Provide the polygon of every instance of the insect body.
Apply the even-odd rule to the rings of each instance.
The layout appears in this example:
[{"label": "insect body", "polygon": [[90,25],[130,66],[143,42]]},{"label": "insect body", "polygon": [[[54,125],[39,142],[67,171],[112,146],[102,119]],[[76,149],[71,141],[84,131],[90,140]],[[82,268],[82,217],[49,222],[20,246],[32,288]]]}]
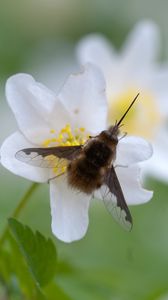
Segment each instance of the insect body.
[{"label": "insect body", "polygon": [[118,142],[118,137],[117,139],[118,131],[118,126],[114,126],[107,130],[103,131],[96,137],[91,138],[84,146],[80,154],[76,158],[69,163],[67,172],[68,176],[68,182],[71,186],[80,190],[88,194],[93,192],[97,189],[101,187],[104,182],[105,176],[110,168],[112,163],[115,158],[116,152],[116,146]]},{"label": "insect body", "polygon": [[138,93],[120,120],[108,129],[103,131],[95,137],[90,137],[84,145],[72,146],[63,146],[44,148],[29,148],[20,150],[16,154],[16,158],[22,161],[35,166],[50,168],[54,167],[55,162],[54,158],[61,159],[65,159],[68,161],[67,174],[68,183],[72,188],[93,196],[93,193],[101,187],[101,197],[102,197],[106,207],[113,216],[125,229],[130,230],[132,227],[132,218],[128,208],[119,182],[113,165],[116,155],[116,151],[118,142],[119,128],[122,121],[139,95]]}]

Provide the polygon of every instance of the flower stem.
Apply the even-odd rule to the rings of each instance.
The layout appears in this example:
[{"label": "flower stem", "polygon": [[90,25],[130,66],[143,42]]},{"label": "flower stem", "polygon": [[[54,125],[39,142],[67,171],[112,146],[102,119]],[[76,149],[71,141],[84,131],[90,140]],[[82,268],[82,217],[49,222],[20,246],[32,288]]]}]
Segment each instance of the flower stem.
[{"label": "flower stem", "polygon": [[[16,207],[11,216],[13,218],[17,218],[22,210],[25,206],[27,203],[30,197],[34,192],[38,186],[40,184],[36,183],[33,183],[30,187],[26,192],[24,196],[23,196],[19,202],[18,206]],[[0,245],[1,247],[4,242],[6,238],[8,232],[9,226],[8,228],[8,224],[7,224],[0,239]]]}]

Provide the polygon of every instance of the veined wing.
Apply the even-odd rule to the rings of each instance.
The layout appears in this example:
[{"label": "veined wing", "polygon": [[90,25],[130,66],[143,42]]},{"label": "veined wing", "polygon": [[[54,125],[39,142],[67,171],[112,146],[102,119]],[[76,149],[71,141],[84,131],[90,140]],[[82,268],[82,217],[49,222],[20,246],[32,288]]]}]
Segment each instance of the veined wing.
[{"label": "veined wing", "polygon": [[44,148],[29,148],[23,149],[17,152],[15,156],[17,159],[25,163],[35,166],[45,168],[51,168],[60,167],[59,163],[61,166],[65,164],[63,162],[66,160],[72,160],[76,158],[79,154],[82,148],[81,144],[78,146],[63,146]]},{"label": "veined wing", "polygon": [[131,215],[125,200],[120,184],[115,171],[114,167],[112,166],[107,174],[105,178],[104,184],[101,188],[101,192],[104,203],[107,209],[114,218],[122,227],[128,231],[132,229],[133,224]]}]

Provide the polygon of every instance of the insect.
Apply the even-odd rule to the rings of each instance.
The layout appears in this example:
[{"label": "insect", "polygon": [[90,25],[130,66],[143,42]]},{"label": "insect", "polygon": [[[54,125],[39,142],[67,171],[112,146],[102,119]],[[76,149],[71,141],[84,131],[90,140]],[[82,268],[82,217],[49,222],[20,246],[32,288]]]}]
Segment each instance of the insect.
[{"label": "insect", "polygon": [[93,196],[94,192],[101,187],[101,196],[107,209],[117,222],[128,231],[131,230],[133,224],[131,215],[127,205],[118,179],[113,164],[115,160],[117,146],[119,139],[119,129],[124,118],[140,94],[138,93],[125,112],[121,119],[108,129],[103,131],[98,135],[93,137],[89,137],[85,144],[74,146],[60,146],[44,148],[29,148],[20,150],[16,154],[17,159],[24,162],[38,167],[51,168],[55,167],[55,158],[57,158],[57,163],[62,160],[67,160],[67,179],[69,186],[77,190]]}]

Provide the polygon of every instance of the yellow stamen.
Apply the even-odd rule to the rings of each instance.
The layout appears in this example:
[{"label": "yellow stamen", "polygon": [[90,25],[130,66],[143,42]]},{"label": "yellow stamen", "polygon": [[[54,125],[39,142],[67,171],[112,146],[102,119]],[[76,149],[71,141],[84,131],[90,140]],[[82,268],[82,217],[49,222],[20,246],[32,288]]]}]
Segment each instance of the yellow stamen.
[{"label": "yellow stamen", "polygon": [[49,146],[51,140],[50,139],[46,139],[42,144],[42,146],[47,147]]},{"label": "yellow stamen", "polygon": [[54,134],[56,132],[54,131],[56,130],[52,129],[51,128],[50,133]]},{"label": "yellow stamen", "polygon": [[[54,137],[47,139],[42,143],[42,146],[47,147],[67,146],[72,146],[83,145],[86,141],[88,139],[89,135],[85,133],[85,129],[84,127],[76,128],[72,130],[70,124],[66,124],[64,128],[62,128],[58,134],[54,134],[56,133],[54,129],[50,129],[50,135],[51,133],[55,135]],[[65,159],[60,159],[54,156],[55,155],[51,155],[46,157],[47,160],[51,160],[51,163],[55,162],[54,163],[53,171],[55,175],[56,176],[60,175],[66,172],[67,166],[67,160]]]},{"label": "yellow stamen", "polygon": [[84,132],[86,130],[84,129],[86,128],[82,127],[80,128],[79,128],[81,132]]}]

